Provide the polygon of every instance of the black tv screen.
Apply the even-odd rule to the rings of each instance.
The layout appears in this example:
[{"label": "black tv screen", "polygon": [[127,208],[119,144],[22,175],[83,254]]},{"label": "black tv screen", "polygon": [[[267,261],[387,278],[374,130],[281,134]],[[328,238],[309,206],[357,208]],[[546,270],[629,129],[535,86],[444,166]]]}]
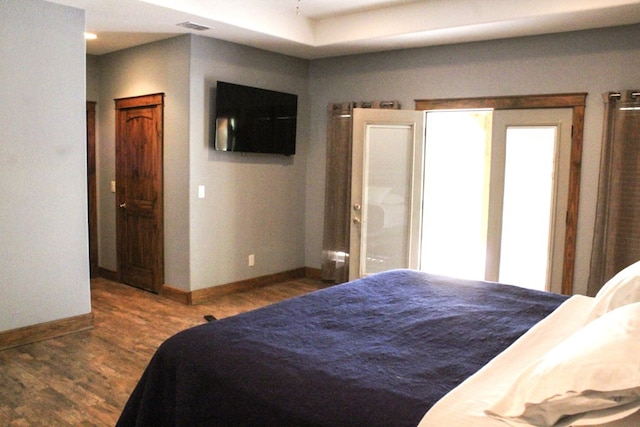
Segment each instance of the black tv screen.
[{"label": "black tv screen", "polygon": [[214,149],[222,151],[292,155],[295,154],[297,114],[297,95],[218,81],[216,89],[215,104],[215,119],[214,128],[215,136]]}]

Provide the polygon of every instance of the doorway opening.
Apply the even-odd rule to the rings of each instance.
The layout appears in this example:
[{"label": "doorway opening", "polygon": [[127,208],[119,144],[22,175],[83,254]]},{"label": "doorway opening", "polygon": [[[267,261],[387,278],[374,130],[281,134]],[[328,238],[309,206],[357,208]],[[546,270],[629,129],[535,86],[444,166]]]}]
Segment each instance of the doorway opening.
[{"label": "doorway opening", "polygon": [[424,185],[420,268],[425,271],[470,279],[498,281],[536,289],[560,291],[565,225],[556,219],[566,213],[571,140],[570,134],[572,114],[570,109],[550,109],[546,110],[470,110],[427,113]]},{"label": "doorway opening", "polygon": [[[451,110],[494,110],[493,129],[504,129],[505,122],[497,127],[495,114],[504,110],[514,110],[515,114],[524,109],[545,111],[551,109],[565,109],[570,116],[566,121],[570,124],[570,129],[563,132],[564,136],[570,138],[570,143],[563,146],[563,155],[570,159],[561,167],[556,166],[556,170],[565,174],[562,178],[566,182],[555,184],[566,188],[566,195],[555,194],[555,221],[553,227],[553,251],[559,255],[552,257],[553,264],[550,269],[554,272],[551,278],[550,290],[572,295],[574,273],[580,178],[586,93],[570,93],[566,94],[533,95],[444,99],[423,99],[415,101],[416,110],[431,112]],[[499,271],[500,251],[493,248],[492,255],[485,260],[485,268],[494,272],[489,280],[499,280],[495,272]],[[495,237],[491,240],[490,235],[501,236],[501,232],[492,232],[488,237],[489,245],[500,247],[500,242],[496,243]],[[502,216],[494,214],[489,218],[500,219],[490,227],[497,227],[502,221]],[[494,150],[491,155],[499,154]],[[502,204],[497,205],[502,211]],[[506,159],[506,153],[501,154]]]}]

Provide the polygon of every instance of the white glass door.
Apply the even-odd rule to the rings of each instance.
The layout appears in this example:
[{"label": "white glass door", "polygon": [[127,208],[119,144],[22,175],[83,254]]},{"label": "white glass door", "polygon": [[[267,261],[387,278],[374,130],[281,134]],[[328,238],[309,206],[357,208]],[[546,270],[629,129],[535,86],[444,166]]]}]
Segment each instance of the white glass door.
[{"label": "white glass door", "polygon": [[349,280],[370,274],[396,268],[418,268],[421,214],[424,131],[425,113],[420,111],[361,109],[353,109],[353,149],[352,172],[350,249]]},{"label": "white glass door", "polygon": [[561,291],[562,274],[566,228],[566,215],[568,202],[572,113],[572,109],[536,109],[532,110],[506,110],[494,112],[492,146],[497,148],[493,159],[495,178],[491,203],[495,213],[489,216],[493,218],[488,251],[493,254],[487,265],[487,279],[543,290]]}]

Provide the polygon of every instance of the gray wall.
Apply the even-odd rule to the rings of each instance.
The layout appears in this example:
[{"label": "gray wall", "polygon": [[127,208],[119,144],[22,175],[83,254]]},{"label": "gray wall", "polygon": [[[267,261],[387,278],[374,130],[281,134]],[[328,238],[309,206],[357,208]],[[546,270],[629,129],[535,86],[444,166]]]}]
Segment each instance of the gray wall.
[{"label": "gray wall", "polygon": [[0,4],[0,126],[0,259],[0,331],[91,313],[87,237],[85,105],[85,80],[84,11],[37,0],[2,0]]},{"label": "gray wall", "polygon": [[[164,187],[165,195],[165,284],[190,291],[297,268],[304,266],[304,211],[306,156],[308,135],[308,62],[230,43],[192,35],[185,35],[99,57],[91,72],[100,75],[89,80],[99,82],[98,129],[98,167],[100,267],[117,271],[115,236],[115,194],[110,192],[110,182],[115,179],[115,119],[112,99],[161,92],[165,93]],[[209,144],[210,91],[217,79],[298,94],[301,112],[296,155],[290,157],[251,155],[214,152]],[[197,198],[198,185],[205,185],[205,199]],[[255,266],[247,267],[248,254],[255,254]]]},{"label": "gray wall", "polygon": [[[198,289],[289,270],[304,266],[305,177],[307,162],[309,118],[308,113],[308,61],[283,56],[256,49],[193,35],[191,56],[190,123],[190,167],[189,171],[190,217],[191,290]],[[298,128],[296,154],[288,157],[280,156],[218,152],[211,149],[209,142],[211,90],[217,80],[297,94],[299,105]],[[197,197],[197,185],[204,185],[206,192],[204,200]],[[255,254],[255,266],[248,267],[248,254]]]},{"label": "gray wall", "polygon": [[87,76],[86,85],[86,100],[96,102],[100,99],[100,76],[99,69],[98,65],[99,57],[94,55],[86,55],[86,72]]},{"label": "gray wall", "polygon": [[115,213],[115,193],[111,192],[110,182],[115,180],[115,108],[114,99],[158,93],[165,93],[164,147],[165,283],[187,290],[189,282],[189,213],[188,209],[189,131],[189,67],[190,45],[188,36],[170,39],[98,57],[98,65],[92,69],[99,74],[99,98],[97,108],[97,166],[99,245],[99,266],[117,272]]},{"label": "gray wall", "polygon": [[584,92],[588,92],[585,122],[585,133],[578,229],[576,270],[574,289],[580,293],[586,292],[595,210],[603,114],[602,94],[609,91],[640,87],[637,71],[640,67],[640,25],[611,29],[416,49],[343,57],[312,61],[310,72],[311,121],[310,151],[308,157],[306,207],[306,266],[319,267],[321,262],[326,126],[326,105],[331,102],[385,99],[398,99],[405,109],[414,109],[414,99]]}]

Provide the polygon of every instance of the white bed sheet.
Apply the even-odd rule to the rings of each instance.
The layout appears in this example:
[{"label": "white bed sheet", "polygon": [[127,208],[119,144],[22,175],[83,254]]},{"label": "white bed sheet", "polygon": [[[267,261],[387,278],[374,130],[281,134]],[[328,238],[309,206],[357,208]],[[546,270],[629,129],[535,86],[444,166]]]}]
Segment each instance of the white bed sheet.
[{"label": "white bed sheet", "polygon": [[[482,412],[502,396],[521,371],[583,325],[593,304],[593,298],[577,295],[567,300],[556,310],[533,327],[524,335],[477,372],[447,394],[427,412],[418,427],[455,427],[459,426],[488,427],[504,427],[508,424],[486,415]],[[625,419],[603,425],[607,427],[640,427],[640,411]]]}]

